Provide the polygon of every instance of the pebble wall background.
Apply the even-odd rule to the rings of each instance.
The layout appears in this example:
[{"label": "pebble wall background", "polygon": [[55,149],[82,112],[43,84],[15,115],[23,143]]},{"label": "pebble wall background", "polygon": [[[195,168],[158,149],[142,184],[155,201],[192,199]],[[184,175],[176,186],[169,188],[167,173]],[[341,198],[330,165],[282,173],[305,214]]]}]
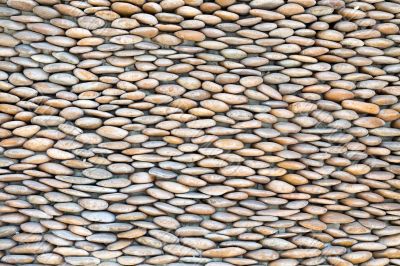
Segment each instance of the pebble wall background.
[{"label": "pebble wall background", "polygon": [[365,266],[400,265],[400,141],[400,80],[400,1],[366,0],[288,0],[93,0],[79,1],[57,0],[0,0],[0,265],[162,265],[191,266],[265,265],[276,266],[312,265]]}]

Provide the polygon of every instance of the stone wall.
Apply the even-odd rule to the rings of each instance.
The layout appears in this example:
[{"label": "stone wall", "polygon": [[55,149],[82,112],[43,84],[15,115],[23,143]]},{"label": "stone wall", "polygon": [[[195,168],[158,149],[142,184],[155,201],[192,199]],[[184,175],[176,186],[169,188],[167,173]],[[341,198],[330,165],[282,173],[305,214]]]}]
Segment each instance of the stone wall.
[{"label": "stone wall", "polygon": [[214,0],[0,0],[0,265],[82,265],[89,266],[142,265],[205,266],[254,265],[287,266],[304,265],[369,266],[400,265],[400,141],[400,80],[400,1],[366,0]]}]

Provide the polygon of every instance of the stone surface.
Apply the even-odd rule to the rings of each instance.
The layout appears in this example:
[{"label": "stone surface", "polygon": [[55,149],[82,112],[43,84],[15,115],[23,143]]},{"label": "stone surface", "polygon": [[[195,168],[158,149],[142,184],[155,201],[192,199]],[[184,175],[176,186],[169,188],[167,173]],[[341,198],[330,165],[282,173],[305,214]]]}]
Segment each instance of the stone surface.
[{"label": "stone surface", "polygon": [[400,167],[400,33],[400,0],[318,0],[90,0],[74,1],[52,0],[1,0],[0,5],[0,265],[60,265],[107,266],[128,265],[215,266],[252,265],[289,266],[303,265],[372,266],[400,265]]}]

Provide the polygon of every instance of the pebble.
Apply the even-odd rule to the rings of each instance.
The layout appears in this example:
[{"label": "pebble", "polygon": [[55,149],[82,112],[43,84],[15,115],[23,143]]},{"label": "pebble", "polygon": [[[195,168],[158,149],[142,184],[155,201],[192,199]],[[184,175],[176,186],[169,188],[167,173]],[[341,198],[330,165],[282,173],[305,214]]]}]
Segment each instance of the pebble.
[{"label": "pebble", "polygon": [[221,258],[226,258],[239,256],[244,254],[245,252],[246,254],[246,250],[238,247],[225,247],[227,248],[210,249],[202,253],[204,257]]},{"label": "pebble", "polygon": [[0,6],[0,265],[126,265],[217,266],[250,265],[290,266],[301,265],[399,265],[400,247],[398,176],[400,124],[400,79],[399,21],[400,5],[397,1],[289,0],[156,0],[95,0],[73,1],[45,0],[3,0]]}]

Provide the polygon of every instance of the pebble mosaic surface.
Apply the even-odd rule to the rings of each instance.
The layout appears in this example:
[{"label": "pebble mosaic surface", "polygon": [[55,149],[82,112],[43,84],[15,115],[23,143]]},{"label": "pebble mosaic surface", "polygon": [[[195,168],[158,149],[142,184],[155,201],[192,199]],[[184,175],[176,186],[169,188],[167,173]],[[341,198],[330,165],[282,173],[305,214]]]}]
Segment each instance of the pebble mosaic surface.
[{"label": "pebble mosaic surface", "polygon": [[255,265],[286,266],[304,265],[369,266],[400,265],[400,106],[398,102],[400,93],[400,0],[357,0],[107,0],[0,0],[0,266],[13,265],[137,265],[210,266]]}]

